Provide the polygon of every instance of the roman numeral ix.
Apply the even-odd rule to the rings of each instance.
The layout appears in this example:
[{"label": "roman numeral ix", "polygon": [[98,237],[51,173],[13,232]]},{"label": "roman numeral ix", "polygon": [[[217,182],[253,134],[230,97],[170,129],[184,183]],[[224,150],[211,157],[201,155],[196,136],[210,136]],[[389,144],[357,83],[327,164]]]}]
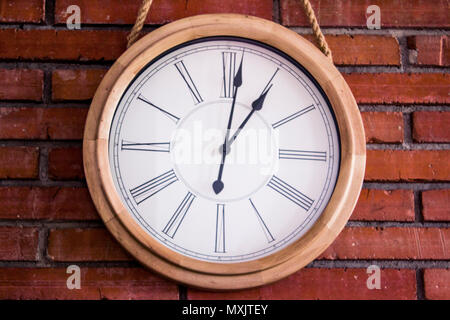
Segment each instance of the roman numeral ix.
[{"label": "roman numeral ix", "polygon": [[303,160],[324,161],[326,161],[326,152],[310,151],[297,150],[283,149],[279,149],[279,159],[284,159]]},{"label": "roman numeral ix", "polygon": [[166,188],[178,180],[173,169],[172,169],[130,190],[130,192],[137,204],[139,204],[151,197],[160,191]]},{"label": "roman numeral ix", "polygon": [[196,86],[183,61],[178,61],[180,62],[175,63],[175,66],[182,77],[188,88],[191,94],[194,101],[194,104],[197,104],[203,102],[203,100]]},{"label": "roman numeral ix", "polygon": [[293,202],[305,210],[308,211],[311,207],[315,200],[313,200],[296,189],[282,180],[275,176],[274,175],[270,181],[269,180],[268,186],[277,192]]},{"label": "roman numeral ix", "polygon": [[190,208],[192,203],[195,198],[195,196],[190,192],[188,192],[181,203],[180,204],[163,230],[163,234],[164,233],[170,237],[173,238],[178,230],[186,215],[186,214]]}]

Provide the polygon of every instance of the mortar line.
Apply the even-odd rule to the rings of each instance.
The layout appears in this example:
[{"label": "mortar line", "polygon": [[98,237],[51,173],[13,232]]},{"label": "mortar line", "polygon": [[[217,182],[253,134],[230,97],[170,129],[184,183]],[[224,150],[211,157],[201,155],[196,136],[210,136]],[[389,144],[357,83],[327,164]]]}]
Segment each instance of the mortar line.
[{"label": "mortar line", "polygon": [[423,221],[425,221],[422,210],[422,202],[421,200],[422,192],[418,190],[414,190],[413,192],[414,196],[414,205],[415,221],[419,223],[426,223]]},{"label": "mortar line", "polygon": [[366,268],[371,265],[376,265],[383,269],[415,269],[413,270],[422,269],[446,269],[450,267],[450,260],[427,260],[387,259],[358,259],[338,260],[340,259],[332,260],[328,260],[322,259],[320,260],[315,260],[307,265],[306,268]]},{"label": "mortar line", "polygon": [[416,270],[416,289],[417,299],[420,300],[426,300],[425,295],[424,273],[424,270],[421,268],[420,268]]},{"label": "mortar line", "polygon": [[[370,30],[364,26],[356,27],[340,26],[336,27],[324,26],[320,26],[324,34],[348,35],[403,36],[426,35],[448,35],[450,32],[450,28],[434,27],[386,27],[376,30]],[[29,22],[20,23],[16,22],[1,22],[0,29],[12,29],[35,30],[68,30],[65,23],[56,23],[53,15],[53,21],[43,22],[46,24]],[[81,30],[92,31],[124,31],[129,32],[135,21],[128,24],[123,24],[106,22],[92,23],[81,23]],[[289,26],[283,25],[287,28],[301,34],[312,34],[311,26]],[[153,24],[143,26],[143,32],[150,32],[167,24]],[[53,1],[46,0],[48,6],[53,5]],[[273,17],[274,9],[271,13]],[[281,11],[280,13],[280,22],[281,20]],[[80,30],[74,30],[75,33]],[[274,3],[280,1],[275,0]]]},{"label": "mortar line", "polygon": [[276,23],[281,24],[281,7],[280,0],[274,0],[273,3],[273,21]]},{"label": "mortar line", "polygon": [[[338,268],[365,269],[371,265],[376,265],[383,269],[410,269],[414,270],[423,269],[446,269],[450,268],[450,260],[413,260],[397,259],[383,260],[363,259],[341,260],[343,259],[329,260],[322,259],[318,260],[315,260],[308,264],[305,268],[314,268],[333,269]],[[44,267],[49,268],[53,268],[66,267],[72,264],[76,264],[82,268],[110,268],[114,267],[133,268],[143,268],[137,261],[129,260],[131,261],[54,261],[49,259],[47,264],[44,266],[34,261],[24,261],[12,260],[0,261],[0,268],[12,268],[16,267],[21,268],[40,268]]]},{"label": "mortar line", "polygon": [[44,7],[45,13],[45,19],[44,19],[46,27],[54,27],[55,19],[55,0],[45,0],[45,9]]},{"label": "mortar line", "polygon": [[183,301],[188,300],[187,293],[188,290],[186,286],[180,284],[179,286],[178,284],[179,296],[179,300]]},{"label": "mortar line", "polygon": [[[19,226],[26,227],[45,227],[53,229],[72,229],[76,228],[91,229],[103,229],[104,225],[100,218],[97,220],[61,220],[39,219],[23,219],[19,220],[11,219],[0,219],[0,226],[5,227],[15,227]],[[424,222],[412,221],[379,221],[377,220],[369,221],[348,220],[346,227],[355,228],[402,228],[406,229],[411,228],[450,228],[450,222],[440,222],[428,221]]]}]

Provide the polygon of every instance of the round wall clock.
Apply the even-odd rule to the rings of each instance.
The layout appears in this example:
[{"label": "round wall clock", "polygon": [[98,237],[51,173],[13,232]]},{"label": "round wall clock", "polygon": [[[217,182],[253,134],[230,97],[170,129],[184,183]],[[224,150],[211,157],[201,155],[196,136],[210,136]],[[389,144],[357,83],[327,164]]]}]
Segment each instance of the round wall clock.
[{"label": "round wall clock", "polygon": [[327,57],[301,36],[275,23],[257,18],[237,15],[204,15],[180,20],[162,27],[141,39],[121,56],[108,72],[98,88],[89,111],[84,138],[84,164],[89,190],[100,215],[113,236],[141,263],[164,276],[195,287],[226,290],[254,287],[273,282],[295,272],[315,258],[332,243],[347,222],[357,200],[363,180],[365,163],[365,138],[359,111],[350,90],[341,75]]}]

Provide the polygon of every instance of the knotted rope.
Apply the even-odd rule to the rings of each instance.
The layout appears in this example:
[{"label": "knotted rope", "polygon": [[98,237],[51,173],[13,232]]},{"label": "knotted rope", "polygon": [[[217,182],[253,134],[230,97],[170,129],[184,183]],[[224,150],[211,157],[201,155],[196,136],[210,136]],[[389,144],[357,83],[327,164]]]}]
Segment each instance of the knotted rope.
[{"label": "knotted rope", "polygon": [[319,25],[313,9],[311,5],[309,0],[301,0],[299,1],[303,4],[303,8],[306,15],[307,16],[312,29],[319,48],[324,54],[332,60],[332,55],[328,45],[322,32]]},{"label": "knotted rope", "polygon": [[154,0],[143,0],[141,5],[139,9],[135,24],[134,25],[130,33],[127,37],[128,42],[127,44],[127,48],[128,48],[135,42],[136,42],[142,29],[150,8],[153,1]]}]

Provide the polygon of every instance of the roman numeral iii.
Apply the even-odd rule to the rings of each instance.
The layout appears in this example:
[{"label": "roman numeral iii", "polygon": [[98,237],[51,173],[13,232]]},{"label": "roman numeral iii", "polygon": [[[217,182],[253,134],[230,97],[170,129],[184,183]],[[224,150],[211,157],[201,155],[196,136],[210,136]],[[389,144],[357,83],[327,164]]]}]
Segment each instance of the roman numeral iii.
[{"label": "roman numeral iii", "polygon": [[141,151],[162,152],[167,152],[167,154],[170,150],[170,143],[168,142],[154,143],[137,143],[124,140],[122,140],[121,146],[121,150]]},{"label": "roman numeral iii", "polygon": [[307,211],[309,210],[314,202],[313,200],[284,181],[274,175],[270,181],[269,180],[268,186],[277,192]]},{"label": "roman numeral iii", "polygon": [[139,204],[151,197],[160,191],[166,188],[178,180],[173,169],[166,172],[130,190],[130,192],[137,204]]},{"label": "roman numeral iii", "polygon": [[180,204],[163,230],[164,233],[170,237],[173,238],[178,230],[186,215],[190,208],[192,203],[195,198],[195,196],[190,192],[188,192],[181,203]]},{"label": "roman numeral iii", "polygon": [[326,152],[310,151],[297,150],[283,149],[279,149],[279,159],[305,160],[320,161],[326,161]]},{"label": "roman numeral iii", "polygon": [[204,101],[198,90],[194,82],[185,65],[183,61],[178,61],[180,62],[175,63],[175,66],[182,77],[189,90],[194,101],[194,104],[198,104]]}]

